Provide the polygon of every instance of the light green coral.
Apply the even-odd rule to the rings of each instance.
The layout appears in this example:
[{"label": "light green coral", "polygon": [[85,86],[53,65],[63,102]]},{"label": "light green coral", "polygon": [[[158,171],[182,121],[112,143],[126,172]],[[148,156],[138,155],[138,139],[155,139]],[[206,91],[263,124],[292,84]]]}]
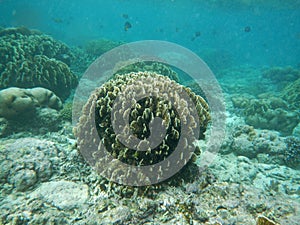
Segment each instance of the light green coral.
[{"label": "light green coral", "polygon": [[0,89],[11,87],[31,88],[37,86],[43,87],[53,91],[64,100],[69,96],[71,89],[77,85],[77,78],[70,70],[66,63],[69,63],[72,55],[66,45],[55,40],[48,36],[23,28],[8,28],[10,29],[5,29],[0,32]]},{"label": "light green coral", "polygon": [[288,85],[283,89],[282,94],[283,99],[285,99],[289,104],[290,108],[297,110],[298,109],[299,111],[300,105],[300,78],[294,82]]},{"label": "light green coral", "polygon": [[2,73],[0,79],[0,88],[14,87],[27,88],[38,86],[46,88],[52,91],[60,97],[60,98],[65,99],[70,95],[71,89],[77,85],[77,78],[70,70],[68,66],[64,63],[60,61],[54,59],[50,59],[45,56],[40,55],[36,55],[30,60],[26,59],[15,62],[10,62],[6,64],[6,67]]},{"label": "light green coral", "polygon": [[62,110],[60,110],[60,114],[59,112],[61,118],[66,121],[72,121],[72,104],[73,106],[72,102],[69,102],[65,103]]},{"label": "light green coral", "polygon": [[[196,94],[190,89],[179,84],[165,76],[149,72],[135,72],[128,74],[118,75],[101,86],[91,96],[83,110],[83,114],[76,130],[76,135],[78,138],[78,146],[82,154],[88,157],[91,145],[95,146],[99,146],[97,151],[103,151],[104,147],[115,158],[129,165],[142,166],[151,165],[167,159],[177,147],[181,135],[183,123],[190,128],[184,136],[186,140],[184,148],[185,152],[194,147],[194,133],[193,126],[196,130],[200,129],[200,133],[198,138],[204,138],[204,133],[210,120],[210,117],[208,105],[204,99]],[[131,109],[125,113],[117,114],[121,111],[117,110],[114,114],[117,118],[111,118],[112,108],[117,97],[126,87],[128,92],[134,96],[140,93],[151,93],[150,91],[156,92],[169,93],[169,97],[181,102],[181,104],[176,106],[183,110],[183,116],[186,120],[181,120],[177,111],[168,100],[153,96],[148,96],[133,104]],[[126,146],[130,146],[130,139],[124,139],[125,144],[119,141],[120,135],[117,136],[113,128],[114,121],[122,121],[127,114],[129,117],[129,126],[133,135],[142,141],[135,147],[138,149],[142,148],[146,145],[148,151],[137,151]],[[157,117],[162,118],[166,124],[166,134],[162,136],[162,140],[159,145],[153,148],[147,147],[148,139],[153,131],[149,125],[153,119]],[[168,182],[181,183],[183,179],[188,182],[198,171],[195,164],[190,161],[185,167]],[[184,98],[180,98],[176,93],[182,91],[187,94],[195,105],[196,109],[195,115],[192,115],[189,110],[190,104]],[[95,111],[95,122],[90,123],[90,119],[88,115],[92,115]],[[132,85],[136,82],[141,82],[140,79],[143,79],[147,85]],[[118,167],[112,176],[115,176],[124,169]],[[96,138],[92,140],[90,139],[95,136],[99,136],[102,144],[99,145]],[[116,103],[116,108],[122,107],[120,102]],[[98,159],[89,159],[90,160],[100,162],[102,158]],[[197,119],[199,122],[199,127],[194,125]],[[160,87],[153,91],[153,87]],[[199,150],[194,153],[200,154]],[[96,130],[94,127],[96,121]]]},{"label": "light green coral", "polygon": [[[168,66],[162,63],[149,61],[144,61],[142,62],[136,62],[124,67],[116,71],[114,71],[114,74],[127,74],[133,72],[143,72],[147,71],[148,72],[152,72],[163,75],[168,77],[172,80],[179,82],[179,77],[177,73]],[[121,66],[123,65],[118,65]]]}]

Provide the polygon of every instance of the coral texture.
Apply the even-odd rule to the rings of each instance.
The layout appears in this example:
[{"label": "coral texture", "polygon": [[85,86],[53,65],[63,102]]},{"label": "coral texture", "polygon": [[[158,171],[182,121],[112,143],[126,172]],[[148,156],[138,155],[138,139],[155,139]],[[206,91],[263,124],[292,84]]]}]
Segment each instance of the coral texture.
[{"label": "coral texture", "polygon": [[300,78],[300,70],[296,69],[295,69],[292,67],[272,67],[268,69],[267,69],[262,72],[262,77],[271,80],[274,84],[280,86],[278,87],[283,87],[289,83],[294,81]]},{"label": "coral texture", "polygon": [[[182,104],[176,107],[184,107],[185,119],[180,120],[178,113],[172,104],[168,101],[159,97],[148,96],[132,104],[132,108],[124,113],[123,120],[128,114],[129,118],[129,126],[133,135],[142,140],[136,147],[137,149],[146,147],[147,151],[136,151],[125,146],[130,146],[131,140],[125,140],[126,144],[124,146],[120,141],[120,135],[116,135],[113,128],[111,114],[114,102],[120,92],[122,93],[129,84],[128,94],[134,96],[141,93],[161,92],[172,98],[173,93],[174,89],[184,91],[189,95],[196,107],[196,114],[199,118],[200,134],[200,138],[203,138],[203,134],[210,119],[207,104],[203,98],[194,94],[189,88],[184,87],[164,76],[148,72],[140,72],[122,75],[118,75],[95,91],[84,108],[84,116],[81,117],[79,125],[77,129],[77,135],[79,138],[79,146],[80,150],[87,148],[93,141],[96,146],[99,146],[99,151],[103,151],[103,146],[110,152],[113,157],[131,165],[151,165],[166,159],[175,149],[181,134],[181,126],[185,123],[189,128],[189,133],[183,135],[189,138],[194,136],[193,129],[195,125],[195,118],[190,117],[188,104],[184,99],[180,99]],[[159,135],[159,131],[151,130],[149,125],[155,117],[161,117],[165,123],[166,129],[166,134],[158,146],[154,148],[149,148],[147,140],[153,133]],[[95,110],[95,118],[97,131],[91,127],[93,125],[88,122],[89,116]],[[138,85],[130,86],[130,84],[135,84],[138,79],[143,79],[147,85],[143,87]],[[97,140],[91,140],[96,131],[104,145],[94,142]],[[186,148],[192,148],[191,140],[186,140]],[[116,109],[123,108],[122,103],[117,103]],[[116,115],[113,119],[120,118]],[[178,96],[173,96],[175,98],[181,98]]]},{"label": "coral texture", "polygon": [[231,152],[239,156],[245,156],[251,159],[256,158],[259,163],[269,164],[274,165],[284,165],[295,169],[299,168],[300,156],[300,139],[296,137],[290,136],[284,137],[280,136],[278,132],[266,130],[256,130],[251,126],[245,125],[241,125],[234,128],[231,139],[228,143],[227,148],[229,148],[227,154]]},{"label": "coral texture", "polygon": [[48,36],[22,28],[9,28],[1,31],[0,36],[0,88],[14,87],[31,88],[36,86],[40,86],[52,90],[56,94],[63,99],[68,97],[72,88],[74,88],[77,84],[77,78],[69,69],[68,65],[72,56],[67,46],[55,40]]},{"label": "coral texture", "polygon": [[115,74],[127,74],[133,72],[144,72],[142,71],[154,72],[168,77],[172,80],[179,82],[179,78],[177,73],[168,66],[162,63],[149,61],[145,61],[143,62],[139,62],[133,63],[127,66],[123,67],[115,72]]},{"label": "coral texture", "polygon": [[1,150],[0,163],[1,168],[0,175],[0,182],[1,186],[0,191],[3,193],[10,193],[14,187],[16,191],[25,191],[38,183],[48,180],[52,175],[55,169],[53,165],[54,160],[57,155],[57,150],[53,142],[39,140],[34,138],[22,138],[24,139],[19,139],[9,144],[3,146]]},{"label": "coral texture", "polygon": [[235,108],[240,109],[242,114],[245,118],[245,122],[250,125],[254,126],[256,128],[267,129],[279,131],[284,135],[291,135],[293,131],[294,127],[296,127],[299,122],[299,112],[290,108],[288,103],[280,98],[267,95],[261,95],[260,98],[255,98],[252,96],[240,96],[232,97],[232,101]]},{"label": "coral texture", "polygon": [[73,103],[71,102],[66,102],[63,107],[62,110],[61,109],[59,113],[61,118],[62,119],[66,121],[72,121],[72,109]]},{"label": "coral texture", "polygon": [[283,89],[282,93],[282,97],[289,103],[289,107],[296,110],[300,108],[300,78],[298,79],[292,83],[288,85]]},{"label": "coral texture", "polygon": [[51,91],[47,89],[39,87],[30,89],[26,89],[11,87],[0,91],[0,117],[3,117],[7,119],[14,119],[21,120],[25,117],[34,115],[37,107],[47,107],[58,110],[62,109],[62,103],[60,99]]}]

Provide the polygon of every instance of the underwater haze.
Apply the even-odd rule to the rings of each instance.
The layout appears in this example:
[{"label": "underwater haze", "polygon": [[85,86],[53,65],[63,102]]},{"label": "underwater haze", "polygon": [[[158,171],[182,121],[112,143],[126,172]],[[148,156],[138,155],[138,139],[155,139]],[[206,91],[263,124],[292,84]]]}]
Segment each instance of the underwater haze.
[{"label": "underwater haze", "polygon": [[0,0],[0,224],[29,225],[52,224],[99,225],[130,225],[134,224],[157,225],[300,225],[300,213],[300,0],[70,0]]},{"label": "underwater haze", "polygon": [[[300,43],[300,23],[300,5],[299,0],[280,1],[276,0],[263,1],[255,0],[243,0],[239,1],[219,0],[210,1],[196,0],[135,1],[125,0],[99,1],[62,1],[58,0],[50,1],[19,1],[5,0],[1,2],[0,26],[24,26],[38,29],[52,36],[69,44],[81,45],[92,39],[103,38],[128,42],[143,40],[166,40],[180,44],[200,54],[205,49],[216,49],[228,53],[236,63],[247,63],[257,65],[299,65]],[[126,31],[123,26],[127,21],[131,24],[131,28]],[[200,35],[195,37],[198,31]]]}]

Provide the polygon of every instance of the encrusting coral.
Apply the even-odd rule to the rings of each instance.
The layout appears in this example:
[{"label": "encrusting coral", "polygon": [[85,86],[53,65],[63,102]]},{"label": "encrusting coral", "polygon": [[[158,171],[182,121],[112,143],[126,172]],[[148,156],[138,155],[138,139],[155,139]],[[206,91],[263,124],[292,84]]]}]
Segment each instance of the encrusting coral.
[{"label": "encrusting coral", "polygon": [[[189,89],[171,80],[167,77],[156,73],[146,72],[139,72],[122,75],[118,75],[104,84],[93,93],[84,108],[83,113],[76,131],[78,139],[78,146],[81,152],[90,149],[91,143],[98,147],[98,151],[104,151],[105,148],[115,158],[127,164],[137,166],[152,165],[166,159],[174,150],[179,142],[181,135],[181,129],[184,124],[191,129],[183,136],[187,138],[185,148],[181,150],[183,151],[194,147],[189,138],[194,136],[193,129],[200,129],[199,138],[203,138],[210,117],[208,105],[202,97],[198,96]],[[180,90],[187,93],[189,97],[195,105],[199,122],[199,127],[191,128],[195,126],[195,118],[189,114],[189,108],[188,104],[184,99],[180,99],[182,104],[176,107],[183,107],[183,109],[185,119],[181,120],[176,109],[168,100],[152,95],[146,97],[132,104],[131,108],[124,113],[116,112],[114,117],[110,118],[113,108],[123,110],[122,102],[114,103],[120,93],[124,92],[125,89],[129,96],[135,96],[142,92],[149,93],[155,92],[165,93],[170,98],[181,98],[178,96],[173,96],[175,90]],[[116,134],[113,128],[114,120],[120,120],[119,116],[126,120],[125,117],[129,116],[129,126],[131,131],[134,136],[142,140],[136,147],[136,149],[146,147],[148,151],[137,151],[129,148],[131,140],[126,139],[124,144],[120,140],[120,134]],[[166,129],[166,133],[159,145],[153,148],[147,148],[147,138],[151,137],[151,133],[160,133],[152,130],[149,125],[155,117],[161,117],[165,123]],[[140,81],[140,79],[144,80],[144,85],[131,85]],[[94,135],[100,137],[101,143],[97,143],[97,140],[93,139]],[[95,122],[89,120],[94,111],[95,113]],[[93,128],[96,121],[96,129]],[[186,174],[180,178],[186,178]],[[94,161],[100,159],[90,159]]]},{"label": "encrusting coral", "polygon": [[1,31],[0,36],[0,89],[11,87],[30,88],[39,86],[51,90],[63,100],[67,98],[72,90],[77,84],[77,78],[70,70],[67,64],[69,64],[72,54],[66,45],[55,40],[48,36],[23,28],[9,28]]}]

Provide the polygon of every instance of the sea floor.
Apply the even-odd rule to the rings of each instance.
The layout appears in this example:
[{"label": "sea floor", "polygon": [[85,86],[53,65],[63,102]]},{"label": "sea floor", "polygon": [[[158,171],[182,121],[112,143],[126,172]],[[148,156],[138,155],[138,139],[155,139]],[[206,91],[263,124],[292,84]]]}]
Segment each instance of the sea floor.
[{"label": "sea floor", "polygon": [[[165,187],[160,190],[154,191],[152,195],[142,195],[133,193],[129,196],[123,197],[111,190],[99,175],[85,162],[76,148],[76,140],[73,134],[71,123],[65,122],[59,132],[48,132],[42,135],[35,135],[23,131],[0,139],[0,183],[0,224],[173,224],[220,224],[224,225],[235,224],[251,225],[256,223],[258,217],[269,220],[269,224],[296,225],[300,220],[300,178],[299,161],[287,158],[288,144],[296,138],[290,129],[290,135],[282,135],[279,131],[267,129],[255,128],[245,122],[245,117],[241,111],[234,106],[233,98],[242,94],[254,99],[265,92],[273,92],[268,80],[258,79],[259,70],[247,67],[236,67],[224,71],[217,76],[224,91],[227,111],[226,128],[226,134],[224,142],[214,161],[191,183]],[[201,154],[197,162],[201,168]]]}]

